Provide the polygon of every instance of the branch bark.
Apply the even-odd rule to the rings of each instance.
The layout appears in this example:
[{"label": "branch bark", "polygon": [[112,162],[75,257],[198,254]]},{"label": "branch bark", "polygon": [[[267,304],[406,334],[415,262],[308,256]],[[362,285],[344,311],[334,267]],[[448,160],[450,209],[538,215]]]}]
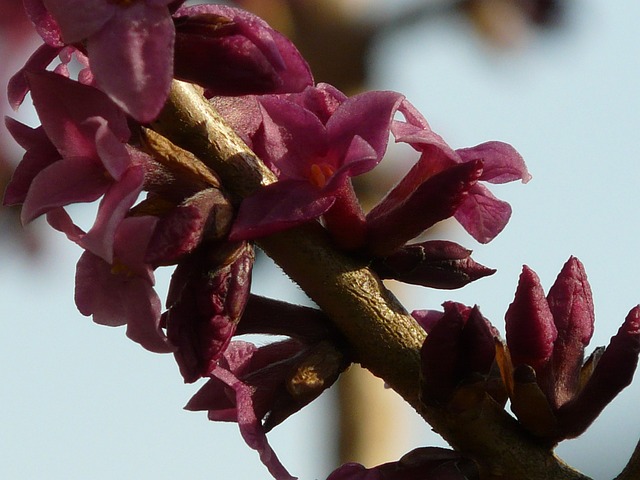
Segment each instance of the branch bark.
[{"label": "branch bark", "polygon": [[[330,317],[348,340],[357,360],[375,375],[381,378],[419,412],[429,424],[460,452],[473,458],[479,465],[483,479],[577,480],[587,478],[558,459],[550,449],[535,442],[504,409],[487,397],[462,415],[442,408],[424,406],[419,400],[420,348],[425,336],[423,331],[372,271],[364,265],[336,250],[322,227],[316,222],[263,238],[258,244]],[[274,176],[214,110],[194,86],[174,80],[168,102],[153,128],[177,145],[190,151],[221,177],[224,186],[236,200],[248,197],[260,187],[276,180]]]}]

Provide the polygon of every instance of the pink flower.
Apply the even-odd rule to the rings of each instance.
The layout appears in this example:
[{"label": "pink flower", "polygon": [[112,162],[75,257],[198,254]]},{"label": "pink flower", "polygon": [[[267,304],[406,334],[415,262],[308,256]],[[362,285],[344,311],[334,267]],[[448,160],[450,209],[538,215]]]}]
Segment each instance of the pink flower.
[{"label": "pink flower", "polygon": [[[119,223],[114,240],[114,253],[111,263],[88,251],[84,252],[77,264],[75,299],[79,311],[85,315],[92,315],[94,322],[102,325],[113,326],[127,325],[127,336],[148,350],[159,353],[170,353],[174,348],[164,334],[160,326],[161,301],[153,289],[154,279],[152,270],[143,260],[149,240],[158,220],[152,216],[126,218]],[[55,228],[65,233],[72,240],[83,246],[84,232],[77,228],[63,209],[59,208],[50,212],[47,216],[49,223]]]},{"label": "pink flower", "polygon": [[22,218],[25,223],[54,209],[74,203],[94,201],[104,195],[99,208],[96,223],[83,239],[83,246],[110,263],[112,259],[113,238],[116,228],[136,199],[143,186],[144,170],[132,163],[129,151],[125,144],[130,135],[124,114],[101,91],[50,72],[28,74],[35,108],[42,123],[42,130],[32,130],[15,122],[9,122],[10,129],[27,149],[24,160],[18,167],[8,189],[9,194],[5,199],[6,204],[23,203]]},{"label": "pink flower", "polygon": [[[384,238],[388,234],[395,235],[394,230],[398,224],[414,225],[414,231],[419,231],[418,225],[424,221],[425,228],[448,215],[447,207],[461,225],[479,242],[486,243],[493,239],[505,226],[511,214],[510,206],[494,197],[487,188],[476,182],[504,183],[520,179],[525,183],[531,178],[521,157],[510,145],[499,142],[488,142],[471,148],[452,150],[441,137],[432,131],[426,120],[412,105],[405,103],[401,109],[407,121],[393,121],[392,131],[397,142],[407,143],[421,153],[419,161],[401,181],[367,216],[370,232],[374,238]],[[476,178],[461,176],[462,171],[456,175],[449,172],[449,188],[443,190],[443,202],[438,206],[437,196],[427,196],[428,203],[423,209],[436,207],[440,215],[428,216],[427,220],[421,219],[414,205],[421,203],[416,197],[423,196],[437,185],[441,190],[447,184],[437,178],[452,169],[465,164],[469,169],[476,165]],[[452,187],[456,181],[467,183],[456,193]],[[389,216],[397,218],[394,222],[389,220]],[[404,207],[410,203],[414,208]],[[414,232],[407,232],[407,237]],[[398,239],[394,243],[401,244]]]},{"label": "pink flower", "polygon": [[85,42],[93,73],[100,89],[107,93],[113,101],[135,118],[143,122],[149,121],[157,116],[167,97],[172,76],[173,48],[175,32],[170,12],[167,6],[172,0],[109,1],[105,0],[42,0],[45,6],[57,23],[65,44],[75,44]]},{"label": "pink flower", "polygon": [[[278,175],[279,181],[261,189],[243,202],[230,238],[255,238],[298,225],[328,213],[332,207],[353,220],[350,233],[355,237],[363,233],[364,217],[353,195],[349,178],[369,171],[379,163],[385,153],[392,117],[405,97],[395,92],[368,92],[346,99],[330,110],[327,106],[315,111],[304,105],[304,100],[312,95],[313,88],[297,96],[265,96],[258,99],[262,114],[264,138],[254,138],[252,143],[257,153]],[[323,116],[320,111],[329,113]]]}]

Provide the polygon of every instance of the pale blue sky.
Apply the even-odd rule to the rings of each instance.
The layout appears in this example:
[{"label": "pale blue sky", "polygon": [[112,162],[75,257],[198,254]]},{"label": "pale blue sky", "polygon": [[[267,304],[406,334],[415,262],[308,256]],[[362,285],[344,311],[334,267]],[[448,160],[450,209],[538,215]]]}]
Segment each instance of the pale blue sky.
[{"label": "pale blue sky", "polygon": [[[376,88],[402,91],[424,113],[434,128],[456,148],[494,139],[510,142],[524,155],[534,179],[527,185],[516,184],[496,187],[492,191],[513,205],[514,214],[505,231],[491,244],[482,247],[454,225],[451,238],[475,250],[475,259],[498,270],[497,274],[455,293],[410,288],[399,293],[409,309],[434,308],[447,298],[480,306],[484,314],[501,327],[504,312],[511,301],[522,263],[537,271],[547,289],[568,257],[575,254],[585,264],[595,298],[597,323],[593,346],[606,344],[630,308],[640,302],[637,207],[640,203],[638,157],[640,110],[638,50],[640,5],[634,2],[585,0],[572,10],[565,30],[533,38],[518,51],[497,53],[478,40],[461,20],[448,19],[418,24],[379,41],[373,58]],[[77,312],[73,303],[74,265],[81,251],[53,233],[42,258],[30,264],[12,249],[4,250],[0,281],[0,326],[4,341],[0,353],[0,478],[12,479],[152,479],[269,478],[254,452],[245,447],[235,426],[208,422],[204,413],[188,413],[181,409],[196,388],[183,385],[172,358],[149,353],[125,338],[123,330],[97,326]],[[639,386],[633,386],[621,394],[585,436],[560,446],[560,455],[595,478],[612,478],[622,467],[640,434]],[[328,400],[320,400],[276,429],[269,437],[288,470],[302,479],[324,479],[331,468],[326,461],[331,424]],[[428,428],[418,427],[411,440],[416,446],[431,443]],[[282,281],[270,279],[269,287],[255,283],[262,292],[277,295]],[[166,291],[166,275],[159,275],[160,291]]]}]

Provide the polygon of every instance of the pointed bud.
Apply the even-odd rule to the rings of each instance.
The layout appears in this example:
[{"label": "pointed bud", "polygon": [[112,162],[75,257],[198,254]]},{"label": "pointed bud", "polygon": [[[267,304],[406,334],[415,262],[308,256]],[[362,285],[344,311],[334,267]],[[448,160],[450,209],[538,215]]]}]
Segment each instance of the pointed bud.
[{"label": "pointed bud", "polygon": [[566,263],[548,294],[547,299],[558,333],[554,346],[551,365],[553,369],[551,373],[553,387],[545,389],[556,408],[570,400],[578,387],[580,373],[584,360],[584,350],[591,338],[594,328],[594,308],[591,290],[582,263],[572,256]]},{"label": "pointed bud", "polygon": [[560,408],[557,415],[559,420],[562,438],[572,438],[582,433],[597,417],[607,404],[631,383],[638,361],[640,350],[640,305],[631,310],[616,335],[612,337],[609,345],[600,358],[584,388],[574,399]]},{"label": "pointed bud", "polygon": [[175,354],[181,373],[188,384],[208,374],[215,366],[217,360],[229,343],[244,309],[249,293],[254,256],[252,247],[246,243],[239,244],[225,244],[213,254],[203,250],[194,253],[178,265],[173,275],[167,302],[169,308],[165,315],[168,337],[178,348]]},{"label": "pointed bud", "polygon": [[515,367],[524,364],[533,367],[536,372],[540,372],[551,356],[557,335],[557,330],[539,279],[535,272],[528,267],[524,265],[519,281],[514,300],[505,314],[506,326],[506,335],[512,362]]},{"label": "pointed bud", "polygon": [[496,270],[484,266],[471,259],[471,251],[453,242],[443,241],[428,241],[418,244],[405,245],[386,258],[374,260],[371,266],[382,279],[392,279],[407,283],[442,289],[453,289],[460,288],[471,282],[483,277],[494,274]]}]

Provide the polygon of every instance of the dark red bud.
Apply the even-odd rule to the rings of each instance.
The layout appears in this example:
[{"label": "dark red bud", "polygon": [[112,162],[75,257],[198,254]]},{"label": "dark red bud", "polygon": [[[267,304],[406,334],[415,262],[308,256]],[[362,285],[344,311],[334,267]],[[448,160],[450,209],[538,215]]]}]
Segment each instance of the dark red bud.
[{"label": "dark red bud", "polygon": [[453,242],[443,241],[427,241],[419,244],[405,245],[388,257],[376,259],[372,262],[371,266],[382,279],[392,279],[407,283],[442,289],[453,289],[460,288],[471,282],[483,277],[492,275],[496,270],[484,266],[476,262],[470,257],[471,251]]}]

